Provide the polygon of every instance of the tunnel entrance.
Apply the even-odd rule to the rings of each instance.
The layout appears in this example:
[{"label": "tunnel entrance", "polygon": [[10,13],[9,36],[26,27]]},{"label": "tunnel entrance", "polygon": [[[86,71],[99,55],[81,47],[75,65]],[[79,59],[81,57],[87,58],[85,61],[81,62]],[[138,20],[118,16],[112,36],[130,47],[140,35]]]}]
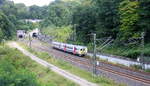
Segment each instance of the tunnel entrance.
[{"label": "tunnel entrance", "polygon": [[23,35],[20,35],[17,37],[22,38],[23,38]]},{"label": "tunnel entrance", "polygon": [[33,38],[37,38],[37,33],[33,33],[32,36]]}]

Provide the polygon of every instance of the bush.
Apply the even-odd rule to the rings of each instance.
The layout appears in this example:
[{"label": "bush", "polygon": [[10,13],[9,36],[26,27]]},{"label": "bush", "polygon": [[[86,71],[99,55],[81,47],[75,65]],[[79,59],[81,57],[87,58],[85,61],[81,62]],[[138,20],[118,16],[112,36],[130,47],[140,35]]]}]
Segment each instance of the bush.
[{"label": "bush", "polygon": [[62,27],[48,27],[44,29],[43,28],[43,33],[50,36],[54,37],[54,40],[57,41],[62,42],[66,42],[69,38],[70,40],[70,36],[71,36],[73,32],[71,28],[73,27],[71,26],[64,26]]},{"label": "bush", "polygon": [[6,47],[4,50],[4,48],[0,48],[0,58],[1,56],[0,61],[0,86],[39,86],[39,84],[37,82],[35,75],[27,70],[25,67],[27,66],[23,64],[28,62],[25,62],[27,61],[21,58],[24,57],[23,55],[16,50],[15,49],[11,49]]},{"label": "bush", "polygon": [[136,50],[132,50],[132,49],[128,51],[127,51],[122,54],[123,56],[128,57],[134,59],[138,59],[136,58],[140,55],[140,51]]},{"label": "bush", "polygon": [[149,72],[150,74],[150,69],[146,69],[145,72]]},{"label": "bush", "polygon": [[131,65],[132,68],[137,69],[137,70],[142,69],[142,66],[140,65]]},{"label": "bush", "polygon": [[[150,55],[149,51],[150,53],[150,44],[145,44],[145,46],[143,50],[140,45],[136,46],[135,45],[123,46],[119,46],[113,45],[106,47],[101,51],[99,52],[110,54],[121,56],[127,57],[133,59],[137,59],[137,57],[139,57],[142,51],[144,54],[144,56],[149,57]],[[147,57],[146,59],[148,60]]]}]

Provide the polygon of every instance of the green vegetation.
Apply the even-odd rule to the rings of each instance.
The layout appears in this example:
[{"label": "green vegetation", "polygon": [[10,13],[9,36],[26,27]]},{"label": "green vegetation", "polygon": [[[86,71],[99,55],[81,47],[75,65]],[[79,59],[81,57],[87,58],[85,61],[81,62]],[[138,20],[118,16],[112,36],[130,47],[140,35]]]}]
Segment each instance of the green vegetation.
[{"label": "green vegetation", "polygon": [[45,18],[48,14],[47,12],[48,6],[44,6],[40,7],[41,6],[32,5],[34,6],[27,7],[25,7],[30,9],[28,10],[27,11],[27,15],[25,16],[28,16],[24,18],[33,19],[41,19]]},{"label": "green vegetation", "polygon": [[37,76],[39,82],[41,86],[78,86],[78,85],[69,80],[68,80],[65,78],[55,73],[49,69],[47,68],[42,67],[44,66],[38,65],[37,63],[31,62],[34,63],[32,67],[29,68],[30,71],[34,72]]},{"label": "green vegetation", "polygon": [[0,86],[79,86],[77,85],[71,81],[66,79],[59,75],[58,75],[47,68],[45,68],[37,63],[33,61],[28,57],[25,56],[16,49],[12,49],[7,47],[8,46],[0,46]]},{"label": "green vegetation", "polygon": [[150,74],[150,69],[146,69],[148,70],[145,70],[145,72],[149,72]]},{"label": "green vegetation", "polygon": [[[97,45],[97,52],[104,53],[102,54],[107,54],[119,56],[123,56],[123,58],[126,57],[124,58],[129,58],[135,60],[139,57],[140,57],[142,51],[143,54],[144,52],[144,61],[146,62],[150,62],[150,57],[149,59],[150,53],[149,54],[150,50],[150,43],[146,43],[144,46],[144,50],[142,47],[141,49],[141,45],[142,44],[138,43],[135,45],[131,44],[131,45],[120,46],[117,44],[113,43],[112,45],[107,46],[102,50],[98,50],[102,47]],[[94,52],[92,51],[93,49],[93,45],[91,44],[89,44],[87,45],[89,52]]]},{"label": "green vegetation", "polygon": [[24,59],[27,58],[20,53],[20,52],[15,49],[11,49],[5,46],[1,47],[3,46],[0,46],[0,86],[40,86],[40,85],[37,81],[37,79],[34,73],[27,70],[27,66],[28,67],[32,65],[27,63],[30,62],[28,59]]},{"label": "green vegetation", "polygon": [[121,84],[117,84],[113,81],[107,78],[99,76],[95,77],[93,77],[92,73],[86,71],[78,68],[67,62],[61,59],[56,59],[51,56],[47,53],[45,52],[41,52],[33,50],[28,47],[24,44],[23,43],[19,43],[22,47],[28,50],[39,57],[47,61],[56,66],[58,66],[58,67],[70,72],[71,73],[81,77],[89,81],[99,84],[101,86],[101,85],[104,86],[125,86]]},{"label": "green vegetation", "polygon": [[0,42],[2,38],[3,39],[11,39],[15,37],[16,37],[16,30],[20,29],[27,30],[31,30],[37,28],[38,28],[38,24],[34,24],[30,22],[25,21],[25,19],[43,19],[46,15],[47,17],[47,8],[48,10],[47,6],[43,6],[43,7],[36,6],[26,7],[23,3],[15,4],[13,1],[9,0],[0,0],[0,39],[1,37]]},{"label": "green vegetation", "polygon": [[[79,1],[71,0],[59,0],[55,1],[49,5],[48,14],[44,21],[40,24],[42,28],[46,28],[47,30],[43,29],[41,30],[47,31],[51,30],[50,27],[54,29],[56,29],[50,26],[58,27],[58,28],[62,26],[64,27],[69,25],[73,26],[72,29],[75,33],[69,33],[73,35],[76,33],[76,40],[72,41],[71,38],[72,38],[71,36],[69,40],[68,37],[66,42],[69,42],[75,44],[79,44],[86,45],[91,49],[92,42],[90,33],[96,33],[98,38],[110,37],[111,36],[114,40],[115,38],[113,45],[110,46],[114,48],[107,48],[101,52],[123,56],[126,56],[130,58],[135,59],[140,55],[140,52],[144,52],[144,55],[149,56],[149,55],[148,51],[150,47],[148,46],[150,42],[150,35],[148,34],[150,31],[150,20],[148,19],[150,12],[149,13],[150,8],[149,4],[150,0],[98,0],[77,0]],[[127,43],[132,39],[136,39],[140,37],[142,32],[146,32],[145,39],[145,49],[143,50],[139,48],[141,46],[138,44],[133,44]],[[97,44],[98,47],[101,44]],[[137,41],[138,43],[141,41]],[[57,40],[57,35],[56,38]]]},{"label": "green vegetation", "polygon": [[[16,37],[16,30],[20,29],[27,30],[31,30],[40,27],[43,33],[55,37],[54,40],[62,42],[70,42],[68,43],[87,45],[92,50],[92,42],[91,37],[89,34],[93,33],[97,33],[97,38],[110,37],[110,36],[114,39],[114,43],[110,47],[106,47],[105,49],[99,52],[105,53],[128,57],[136,60],[142,51],[146,57],[150,57],[150,18],[149,20],[150,14],[150,0],[56,0],[47,6],[40,7],[35,5],[28,7],[21,3],[16,5],[12,0],[0,0],[0,43],[5,39],[10,40]],[[0,46],[1,51],[0,52],[0,57],[6,57],[4,58],[0,58],[0,81],[3,80],[0,83],[5,83],[5,81],[8,81],[8,84],[12,86],[15,85],[22,85],[22,86],[31,84],[36,85],[40,85],[36,79],[37,72],[32,74],[28,68],[23,63],[19,62],[20,58],[18,57],[24,57],[16,50],[13,51],[12,49],[6,48]],[[78,70],[73,71],[74,67],[70,66],[70,64],[63,62],[58,61],[54,61],[54,64],[63,68],[71,72],[88,79],[90,81],[100,83],[104,83],[106,86],[114,83],[104,79],[100,78],[95,78],[98,80],[91,80],[91,75],[86,73],[82,70]],[[56,84],[59,76],[54,79],[51,79],[55,81],[44,80],[49,78],[47,73],[43,73],[42,77],[39,81],[46,85],[52,85],[56,86],[61,84],[64,85],[75,85],[67,80],[66,84],[61,81]],[[142,32],[145,32],[145,48],[141,50],[139,43],[127,43],[132,39],[136,39],[140,37]],[[26,22],[25,19],[43,19],[44,21],[34,24],[30,22]],[[12,71],[5,74],[7,68]],[[148,58],[143,58],[147,61],[150,61]],[[24,85],[22,79],[26,81]],[[17,55],[13,55],[13,53],[18,53]],[[52,58],[50,60],[53,64]],[[135,66],[135,68],[141,68],[136,66]],[[99,46],[100,44],[97,43],[97,46]],[[9,58],[13,56],[15,58]],[[44,56],[42,53],[41,57]],[[50,71],[50,73],[55,74]],[[27,61],[25,60],[21,60],[22,61]],[[39,70],[37,65],[38,72]],[[20,63],[15,62],[17,61]],[[20,66],[17,68],[15,67]],[[48,71],[50,70],[45,69]],[[48,60],[50,59],[45,59]]]},{"label": "green vegetation", "polygon": [[[129,43],[125,43],[127,42],[131,39],[136,39],[140,37],[142,32],[145,32],[145,40],[146,46],[149,45],[150,41],[150,35],[148,34],[150,31],[150,21],[149,16],[150,18],[150,11],[149,13],[150,8],[149,3],[150,5],[150,0],[95,0],[57,0],[51,3],[47,6],[40,7],[35,5],[33,6],[27,7],[23,4],[22,3],[18,4],[16,4],[12,1],[6,0],[0,0],[0,42],[2,38],[3,39],[11,39],[15,37],[15,34],[17,29],[29,30],[40,27],[43,32],[43,33],[47,34],[51,36],[53,35],[57,41],[73,43],[74,44],[80,44],[89,46],[91,49],[90,45],[92,45],[91,35],[88,35],[92,33],[97,33],[97,38],[110,37],[110,36],[114,39],[113,50],[107,48],[102,52],[107,53],[111,52],[110,54],[114,53],[115,55],[126,56],[135,60],[140,53],[141,52],[145,52],[146,57],[149,53],[141,50],[141,48],[139,51],[139,45],[137,46],[133,45],[132,47]],[[43,21],[38,24],[39,23],[35,24],[29,22],[25,22],[24,19],[43,19]],[[129,48],[126,50],[130,50],[122,53],[116,53],[117,50],[117,52],[124,48]],[[145,47],[147,48],[143,50],[148,50],[149,48]],[[66,32],[68,34],[63,34]],[[101,44],[97,44],[98,46]]]},{"label": "green vegetation", "polygon": [[45,17],[43,22],[41,22],[41,26],[44,27],[51,26],[51,25],[59,27],[63,26],[67,26],[71,24],[72,24],[73,19],[72,21],[73,15],[72,17],[74,9],[77,5],[78,7],[78,3],[77,3],[73,1],[63,2],[65,1],[57,0],[59,1],[55,1],[49,5],[47,11],[48,9],[48,15]]},{"label": "green vegetation", "polygon": [[20,29],[23,30],[30,31],[31,30],[39,27],[39,24],[37,23],[33,23],[22,20],[18,20],[16,28],[20,30]]},{"label": "green vegetation", "polygon": [[[106,53],[111,52],[115,54],[115,55],[126,56],[135,60],[140,53],[141,51],[141,48],[139,52],[138,47],[134,45],[130,47],[129,48],[130,44],[128,44],[124,45],[124,43],[129,41],[129,39],[138,38],[140,37],[142,32],[146,33],[145,37],[146,47],[150,42],[150,35],[148,34],[150,31],[150,19],[149,21],[150,11],[149,13],[150,8],[149,3],[150,5],[150,0],[95,0],[57,0],[51,3],[47,6],[40,7],[35,5],[28,7],[21,3],[20,4],[16,4],[12,1],[6,0],[0,0],[0,42],[2,38],[3,39],[11,39],[15,37],[15,34],[17,29],[29,30],[40,27],[43,31],[45,34],[54,35],[55,39],[55,40],[63,42],[68,42],[76,44],[88,45],[87,46],[92,44],[91,36],[89,34],[93,33],[97,33],[97,38],[109,37],[110,35],[115,41],[112,47],[116,47],[112,50],[115,52],[112,52],[111,48],[110,51],[106,48],[103,52]],[[38,24],[34,24],[29,22],[25,22],[24,19],[43,19],[43,21]],[[120,52],[116,54],[115,53],[121,49],[122,47],[122,49],[126,48],[127,47],[129,51],[125,51],[122,55]],[[150,54],[144,51],[146,56]],[[68,34],[64,34],[65,31]],[[75,34],[76,32],[76,36],[75,38]],[[101,44],[96,44],[99,45]],[[109,52],[104,52],[107,51]]]},{"label": "green vegetation", "polygon": [[[140,49],[142,48],[137,46],[136,47],[132,46],[131,48],[131,46],[121,47],[122,46],[119,47],[114,45],[106,47],[103,51],[100,52],[107,53],[114,55],[118,55],[132,58],[133,59],[137,59],[138,55],[139,57],[142,51],[146,57],[149,56],[150,56],[149,51],[150,53],[150,44],[146,44],[144,50]],[[150,59],[147,58],[145,61],[148,62],[150,61]]]},{"label": "green vegetation", "polygon": [[71,26],[62,27],[64,26],[60,27],[48,27],[41,31],[45,34],[48,35],[49,35],[55,38],[54,40],[62,42],[66,42],[70,37],[73,32],[71,28]]},{"label": "green vegetation", "polygon": [[120,21],[121,25],[120,26],[120,33],[121,39],[119,40],[127,40],[129,38],[136,37],[140,37],[141,33],[142,32],[138,32],[141,31],[142,29],[140,30],[140,27],[139,29],[137,23],[139,19],[138,8],[139,10],[139,3],[138,1],[134,1],[124,0],[125,1],[121,2],[119,7]]},{"label": "green vegetation", "polygon": [[13,24],[11,23],[6,15],[0,11],[0,41],[1,43],[2,39],[6,38],[7,39],[11,39],[14,34],[14,32],[13,32],[15,29]]},{"label": "green vegetation", "polygon": [[142,66],[138,65],[131,65],[130,67],[136,70],[141,70],[142,68]]}]

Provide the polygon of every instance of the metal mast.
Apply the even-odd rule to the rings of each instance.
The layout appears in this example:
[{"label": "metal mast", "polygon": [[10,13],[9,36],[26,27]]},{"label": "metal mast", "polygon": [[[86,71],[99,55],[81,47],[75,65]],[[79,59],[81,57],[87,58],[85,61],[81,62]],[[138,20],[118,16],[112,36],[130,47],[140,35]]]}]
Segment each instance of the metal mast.
[{"label": "metal mast", "polygon": [[93,45],[93,74],[97,75],[96,74],[96,34],[93,34],[93,40],[94,38]]}]

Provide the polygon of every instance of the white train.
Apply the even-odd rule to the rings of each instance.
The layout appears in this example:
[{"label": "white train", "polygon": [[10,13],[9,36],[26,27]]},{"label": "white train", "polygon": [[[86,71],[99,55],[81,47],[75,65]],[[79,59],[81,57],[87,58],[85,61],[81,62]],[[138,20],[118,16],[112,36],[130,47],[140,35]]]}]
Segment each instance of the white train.
[{"label": "white train", "polygon": [[87,47],[83,46],[75,45],[63,43],[57,42],[52,42],[52,44],[53,48],[54,48],[65,51],[65,52],[69,52],[74,54],[75,55],[83,56],[87,54]]}]

